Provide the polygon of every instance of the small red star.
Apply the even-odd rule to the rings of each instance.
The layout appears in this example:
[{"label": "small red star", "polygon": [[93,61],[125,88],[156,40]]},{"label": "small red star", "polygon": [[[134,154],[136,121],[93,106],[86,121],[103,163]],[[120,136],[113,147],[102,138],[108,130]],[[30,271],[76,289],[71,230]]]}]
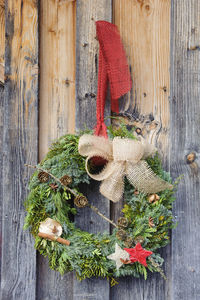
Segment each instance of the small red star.
[{"label": "small red star", "polygon": [[147,257],[149,256],[154,252],[148,251],[143,248],[142,247],[140,243],[136,243],[138,244],[133,248],[124,248],[124,250],[128,252],[130,255],[130,260],[131,262],[135,262],[137,261],[141,264],[147,267],[146,258]]}]

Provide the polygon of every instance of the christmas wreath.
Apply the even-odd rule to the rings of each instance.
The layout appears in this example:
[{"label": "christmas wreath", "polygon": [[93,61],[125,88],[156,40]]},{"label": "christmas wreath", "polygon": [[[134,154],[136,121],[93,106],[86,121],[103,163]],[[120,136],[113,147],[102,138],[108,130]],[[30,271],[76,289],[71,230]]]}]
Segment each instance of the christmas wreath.
[{"label": "christmas wreath", "polygon": [[[148,194],[138,191],[125,177],[124,190],[124,206],[122,210],[123,216],[119,217],[117,225],[103,216],[88,200],[80,191],[80,184],[91,184],[91,179],[85,169],[86,159],[79,154],[78,147],[80,135],[65,135],[53,144],[45,159],[39,165],[35,166],[36,170],[30,182],[30,192],[25,204],[28,213],[25,222],[25,228],[29,228],[35,239],[35,248],[43,255],[48,257],[50,267],[62,274],[74,270],[80,280],[94,276],[110,278],[113,285],[117,281],[113,278],[129,275],[137,277],[143,275],[147,279],[147,270],[154,272],[159,272],[164,276],[161,266],[164,260],[157,251],[169,243],[169,229],[174,226],[171,208],[174,200],[174,189],[169,188],[156,194]],[[72,216],[80,212],[86,205],[106,219],[115,227],[112,234],[91,234],[76,227]],[[171,184],[170,175],[163,170],[160,158],[157,153],[151,157],[147,157],[145,161],[154,173],[161,179]],[[108,133],[110,139],[121,137],[135,141],[137,137],[122,124],[118,129],[114,130],[109,126]]]},{"label": "christmas wreath", "polygon": [[[27,214],[24,227],[29,228],[35,239],[35,248],[43,255],[48,257],[50,267],[62,274],[66,272],[75,271],[79,279],[89,278],[93,276],[111,279],[111,285],[115,285],[117,277],[129,275],[136,277],[142,275],[147,279],[147,271],[158,272],[165,278],[164,272],[161,267],[164,261],[157,250],[169,244],[169,231],[174,225],[172,213],[172,204],[174,200],[174,187],[170,175],[163,170],[160,158],[155,147],[151,145],[133,128],[127,128],[123,122],[115,130],[111,125],[107,128],[104,122],[104,110],[107,86],[107,80],[110,84],[111,108],[115,113],[119,111],[117,99],[131,89],[131,80],[125,54],[118,31],[114,25],[104,21],[97,21],[97,36],[100,44],[97,104],[97,123],[94,133],[87,132],[77,135],[68,134],[62,137],[52,145],[44,160],[38,166],[33,166],[36,170],[32,177],[29,185],[30,191],[25,204]],[[92,178],[101,182],[99,192],[109,200],[115,202],[124,200],[124,205],[118,220],[117,224],[105,216],[93,205],[81,191],[81,186],[86,184],[90,185]],[[105,233],[93,234],[84,231],[77,227],[73,216],[82,211],[86,205],[114,227],[112,233]],[[117,50],[112,53],[113,47]]]}]

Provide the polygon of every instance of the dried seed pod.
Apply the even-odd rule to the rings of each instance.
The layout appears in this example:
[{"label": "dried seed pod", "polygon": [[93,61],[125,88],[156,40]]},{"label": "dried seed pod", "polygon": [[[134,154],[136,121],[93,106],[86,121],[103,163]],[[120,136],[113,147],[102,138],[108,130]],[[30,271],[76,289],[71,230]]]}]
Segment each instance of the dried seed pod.
[{"label": "dried seed pod", "polygon": [[54,226],[52,230],[53,235],[54,234],[57,234],[57,230],[58,231],[56,226]]},{"label": "dried seed pod", "polygon": [[153,221],[153,218],[151,217],[149,217],[149,226],[151,227],[155,227],[155,225]]},{"label": "dried seed pod", "polygon": [[144,241],[144,237],[140,236],[137,236],[134,240],[135,243],[137,244],[138,243],[142,244]]},{"label": "dried seed pod", "polygon": [[138,189],[137,191],[136,189],[134,192],[134,195],[138,195],[139,193]]},{"label": "dried seed pod", "polygon": [[131,237],[127,237],[124,243],[125,247],[127,248],[131,248],[134,242],[133,238]]},{"label": "dried seed pod", "polygon": [[152,194],[148,196],[148,199],[149,203],[154,203],[160,199],[160,197],[156,194]]},{"label": "dried seed pod", "polygon": [[60,224],[56,221],[50,218],[45,219],[43,222],[40,223],[39,232],[42,233],[48,234],[52,235],[61,236],[62,232],[62,228]]},{"label": "dried seed pod", "polygon": [[74,202],[74,203],[77,207],[82,208],[86,206],[87,206],[88,202],[88,199],[83,195],[79,195],[75,197]]},{"label": "dried seed pod", "polygon": [[59,186],[55,183],[52,183],[48,186],[50,186],[52,190],[56,191],[58,187]]},{"label": "dried seed pod", "polygon": [[127,237],[126,231],[123,229],[119,229],[116,234],[116,236],[119,240],[123,240],[124,241]]},{"label": "dried seed pod", "polygon": [[120,217],[118,220],[118,227],[125,228],[128,226],[128,220],[124,217]]},{"label": "dried seed pod", "polygon": [[49,174],[43,171],[40,171],[38,174],[38,179],[41,183],[45,183],[48,182],[49,178]]},{"label": "dried seed pod", "polygon": [[121,258],[120,257],[120,261],[124,264],[131,264],[132,263],[131,260],[125,259],[127,260],[125,260]]},{"label": "dried seed pod", "polygon": [[60,178],[61,183],[66,186],[70,185],[72,182],[72,178],[68,175],[64,175],[64,176]]},{"label": "dried seed pod", "polygon": [[155,193],[156,201],[160,200],[160,196],[156,194]]}]

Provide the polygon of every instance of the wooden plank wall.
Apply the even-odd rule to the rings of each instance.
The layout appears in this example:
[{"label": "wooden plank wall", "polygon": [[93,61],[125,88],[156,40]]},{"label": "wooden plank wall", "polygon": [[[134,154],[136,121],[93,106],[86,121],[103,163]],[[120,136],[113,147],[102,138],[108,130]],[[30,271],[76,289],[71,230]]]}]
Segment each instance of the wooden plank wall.
[{"label": "wooden plank wall", "polygon": [[24,299],[35,299],[36,269],[36,254],[33,247],[33,240],[29,234],[23,230],[23,226],[25,214],[23,205],[23,201],[27,194],[27,183],[31,173],[24,165],[27,161],[33,164],[37,163],[38,151],[38,61],[38,5],[37,1],[19,1],[6,0],[6,41],[5,64],[5,91],[3,121],[4,125],[3,134],[3,153],[2,180],[3,184],[2,197],[3,201],[2,220],[2,254],[1,277],[1,287],[0,298],[5,300]]},{"label": "wooden plank wall", "polygon": [[[199,169],[200,159],[199,155],[200,151],[200,142],[199,138],[200,128],[200,103],[199,99],[200,91],[200,53],[199,49],[200,43],[200,0],[177,0],[172,2],[172,25],[171,30],[172,34],[171,53],[171,92],[170,103],[171,109],[170,113],[171,119],[171,129],[170,142],[171,146],[170,161],[170,169],[174,177],[183,173],[184,177],[181,181],[177,195],[177,200],[174,206],[174,212],[177,216],[178,226],[173,232],[172,239],[172,299],[200,299],[200,230],[200,178]],[[192,164],[186,164],[186,156],[193,151],[196,155],[196,158]]]},{"label": "wooden plank wall", "polygon": [[[12,300],[46,299],[55,300],[118,300],[125,299],[148,300],[177,300],[200,299],[200,286],[199,282],[200,266],[199,179],[199,114],[200,110],[199,95],[200,54],[199,50],[200,30],[200,0],[76,0],[43,0],[38,7],[38,1],[22,0],[6,0],[6,33],[5,84],[0,86],[0,144],[3,154],[0,161],[2,168],[0,173],[1,183],[0,195],[3,200],[0,209],[0,237],[2,232],[1,287],[1,300]],[[172,245],[162,250],[162,254],[166,260],[164,268],[168,278],[166,282],[156,273],[147,279],[121,278],[118,286],[111,288],[106,280],[95,279],[78,282],[72,273],[62,277],[57,273],[49,269],[47,260],[34,252],[32,236],[23,231],[24,210],[23,204],[27,191],[27,185],[31,171],[24,168],[24,163],[36,164],[38,160],[43,158],[53,140],[67,132],[73,132],[87,126],[91,129],[95,124],[95,112],[98,64],[98,43],[95,37],[95,21],[101,19],[112,21],[119,27],[126,50],[134,83],[132,92],[121,101],[121,114],[128,123],[142,128],[142,134],[158,147],[161,152],[166,169],[170,168],[173,178],[184,174],[178,190],[174,212],[180,225],[172,232]],[[78,216],[76,222],[83,229],[93,232],[109,230],[109,225],[85,208]],[[90,200],[106,215],[117,219],[122,204],[112,205],[97,193],[99,185],[95,183],[90,191],[86,191]],[[38,98],[38,13],[40,17],[40,93]],[[193,151],[196,156],[194,163],[187,164],[186,155]],[[4,6],[0,0],[0,24],[3,25],[1,10]],[[5,36],[0,32],[0,39]],[[107,114],[111,113],[108,105]]]}]

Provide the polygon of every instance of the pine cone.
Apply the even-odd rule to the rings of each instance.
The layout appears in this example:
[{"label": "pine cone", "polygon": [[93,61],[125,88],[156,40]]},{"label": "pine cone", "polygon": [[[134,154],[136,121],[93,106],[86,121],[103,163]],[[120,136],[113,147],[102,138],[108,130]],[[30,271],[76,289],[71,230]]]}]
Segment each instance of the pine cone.
[{"label": "pine cone", "polygon": [[127,237],[126,231],[122,229],[119,229],[116,234],[116,237],[120,240],[124,241]]},{"label": "pine cone", "polygon": [[136,244],[138,243],[142,244],[144,242],[144,238],[141,236],[139,236],[135,238],[134,241]]},{"label": "pine cone", "polygon": [[72,182],[72,178],[68,175],[64,175],[64,176],[60,178],[61,183],[66,186],[70,185]]},{"label": "pine cone", "polygon": [[160,198],[157,194],[152,194],[148,196],[148,199],[149,203],[153,203],[157,202]]},{"label": "pine cone", "polygon": [[49,174],[43,171],[40,171],[38,174],[38,179],[41,183],[45,183],[48,182],[49,178]]},{"label": "pine cone", "polygon": [[150,228],[155,227],[154,221],[152,217],[149,217],[149,226],[152,227]]},{"label": "pine cone", "polygon": [[127,237],[124,244],[126,248],[131,248],[134,242],[133,238],[129,237]]},{"label": "pine cone", "polygon": [[79,195],[75,197],[74,202],[74,203],[77,207],[82,208],[86,206],[87,206],[88,202],[88,200],[85,196],[81,195]]},{"label": "pine cone", "polygon": [[128,226],[128,220],[124,217],[120,217],[118,220],[118,227],[125,228]]}]

